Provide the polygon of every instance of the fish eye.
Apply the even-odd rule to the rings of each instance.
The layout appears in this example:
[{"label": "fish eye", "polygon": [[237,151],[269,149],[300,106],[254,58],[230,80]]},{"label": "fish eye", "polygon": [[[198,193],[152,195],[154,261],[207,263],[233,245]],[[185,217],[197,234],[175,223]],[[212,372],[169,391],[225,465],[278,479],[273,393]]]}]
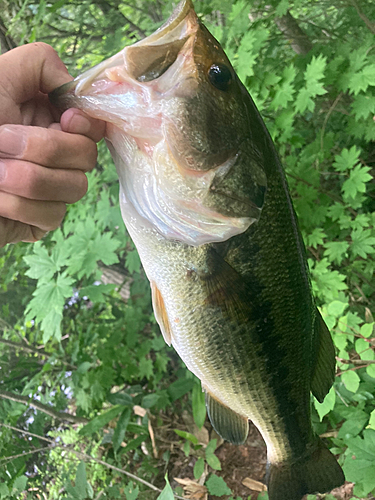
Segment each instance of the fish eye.
[{"label": "fish eye", "polygon": [[224,91],[228,90],[232,81],[232,74],[229,68],[222,64],[212,64],[208,72],[208,77],[211,84],[220,90]]}]

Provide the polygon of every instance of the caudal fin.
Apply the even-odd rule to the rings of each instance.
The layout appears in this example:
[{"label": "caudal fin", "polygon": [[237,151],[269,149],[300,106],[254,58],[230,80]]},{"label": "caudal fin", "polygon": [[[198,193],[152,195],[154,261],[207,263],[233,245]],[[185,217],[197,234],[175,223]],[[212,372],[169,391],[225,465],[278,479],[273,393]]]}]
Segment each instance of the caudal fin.
[{"label": "caudal fin", "polygon": [[268,467],[267,478],[268,494],[270,500],[300,500],[306,493],[323,493],[328,492],[344,483],[345,479],[342,469],[332,454],[325,446],[321,440],[319,440],[310,455],[299,460],[293,463],[274,464],[270,463]]}]

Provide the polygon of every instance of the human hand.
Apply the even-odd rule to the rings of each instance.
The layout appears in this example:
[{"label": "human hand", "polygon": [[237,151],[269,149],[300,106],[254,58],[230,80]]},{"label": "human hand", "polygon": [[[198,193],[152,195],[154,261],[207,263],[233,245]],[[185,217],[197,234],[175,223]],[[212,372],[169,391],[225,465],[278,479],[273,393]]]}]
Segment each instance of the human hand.
[{"label": "human hand", "polygon": [[49,45],[42,43],[33,43],[12,50],[0,56],[0,248],[6,244],[21,241],[37,241],[47,232],[59,226],[65,214],[67,203],[74,203],[85,195],[87,188],[87,179],[85,173],[95,166],[97,154],[96,144],[104,135],[105,126],[104,122],[92,119],[79,110],[69,109],[62,114],[49,103],[47,94],[55,88],[72,79],[57,54]]}]

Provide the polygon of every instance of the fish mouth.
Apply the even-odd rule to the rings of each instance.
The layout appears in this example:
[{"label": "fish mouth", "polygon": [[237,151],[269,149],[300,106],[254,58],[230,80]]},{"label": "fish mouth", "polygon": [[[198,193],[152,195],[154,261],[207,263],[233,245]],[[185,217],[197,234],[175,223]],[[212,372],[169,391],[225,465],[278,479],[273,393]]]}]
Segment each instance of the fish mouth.
[{"label": "fish mouth", "polygon": [[[119,91],[123,93],[135,91],[142,95],[142,84],[156,81],[169,70],[179,56],[182,64],[188,64],[192,56],[195,34],[200,27],[200,23],[196,14],[191,0],[183,0],[176,8],[169,19],[157,30],[149,36],[130,46],[126,47],[118,53],[83,73],[72,81],[65,84],[50,93],[49,98],[52,104],[62,109],[73,107],[81,108],[93,116],[79,98],[85,96],[93,96],[101,94],[113,94]],[[160,82],[154,86],[153,90],[164,93],[169,90],[168,87],[176,87],[177,82],[172,73],[167,81]],[[193,77],[194,72],[190,70],[190,76]]]}]

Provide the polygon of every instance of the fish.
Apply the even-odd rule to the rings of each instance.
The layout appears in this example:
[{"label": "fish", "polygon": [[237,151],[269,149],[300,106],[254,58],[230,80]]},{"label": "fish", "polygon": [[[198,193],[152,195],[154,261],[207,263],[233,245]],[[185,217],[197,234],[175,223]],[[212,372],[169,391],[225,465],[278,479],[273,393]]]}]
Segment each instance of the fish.
[{"label": "fish", "polygon": [[247,438],[250,419],[259,430],[267,446],[267,469],[265,479],[270,500],[300,500],[304,494],[330,491],[344,483],[344,474],[335,457],[314,432],[311,421],[311,392],[321,403],[332,386],[335,375],[335,351],[331,337],[313,299],[305,249],[283,170],[271,138],[255,105],[220,45],[199,19],[190,0],[182,0],[164,25],[148,37],[124,49],[51,93],[50,101],[62,109],[77,107],[93,117],[106,121],[106,140],[118,172],[122,217],[138,251],[150,285],[155,316],[167,344],[173,346],[190,371],[201,380],[209,419],[218,434],[231,443],[242,444]]}]

